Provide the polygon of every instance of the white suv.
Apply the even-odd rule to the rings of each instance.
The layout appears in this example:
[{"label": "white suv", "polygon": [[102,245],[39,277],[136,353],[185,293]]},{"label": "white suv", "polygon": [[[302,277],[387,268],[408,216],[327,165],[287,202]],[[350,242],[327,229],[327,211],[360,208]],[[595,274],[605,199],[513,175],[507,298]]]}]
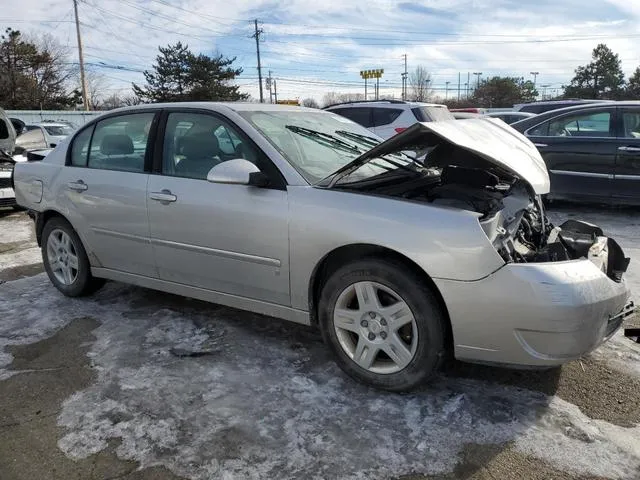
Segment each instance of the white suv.
[{"label": "white suv", "polygon": [[454,118],[445,105],[415,102],[409,102],[394,100],[381,100],[379,101],[362,101],[350,102],[333,105],[323,108],[327,111],[341,115],[367,128],[384,139],[390,138],[417,122],[424,122],[448,120],[453,120]]}]

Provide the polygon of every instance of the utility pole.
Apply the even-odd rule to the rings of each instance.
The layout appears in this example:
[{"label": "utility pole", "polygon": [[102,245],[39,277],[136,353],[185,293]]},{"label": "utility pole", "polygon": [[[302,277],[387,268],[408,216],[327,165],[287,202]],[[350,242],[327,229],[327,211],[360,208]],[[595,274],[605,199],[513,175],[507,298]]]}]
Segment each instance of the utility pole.
[{"label": "utility pole", "polygon": [[479,88],[480,80],[482,73],[483,72],[474,72],[473,74],[478,77],[477,78],[476,89]]},{"label": "utility pole", "polygon": [[535,89],[537,77],[539,74],[539,72],[537,71],[533,71],[529,73],[533,76],[533,83],[534,89]]},{"label": "utility pole", "polygon": [[446,81],[445,84],[446,85],[445,90],[445,100],[449,99],[448,98],[448,92],[450,81]]},{"label": "utility pole", "polygon": [[255,38],[256,42],[257,60],[257,66],[259,81],[260,103],[264,103],[263,90],[262,79],[262,75],[259,46],[260,36],[263,32],[263,29],[258,29],[258,21],[256,18],[254,21],[255,33],[250,37]]},{"label": "utility pole", "polygon": [[402,74],[402,100],[406,101],[407,99],[407,87],[408,81],[407,60],[407,54],[403,54],[404,60],[404,71]]},{"label": "utility pole", "polygon": [[81,82],[82,97],[83,101],[83,106],[85,111],[89,111],[90,107],[89,105],[87,87],[84,66],[83,51],[81,37],[79,20],[78,15],[78,11],[77,0],[73,0],[76,27],[78,48],[79,56],[79,62]]},{"label": "utility pole", "polygon": [[277,86],[276,79],[273,79],[274,98],[274,100],[276,104],[278,103],[277,96]]},{"label": "utility pole", "polygon": [[266,84],[267,88],[269,91],[269,103],[273,103],[272,87],[272,83],[271,70],[269,70],[269,75],[266,80]]},{"label": "utility pole", "polygon": [[461,89],[461,74],[459,71],[458,78],[458,101],[460,101]]}]

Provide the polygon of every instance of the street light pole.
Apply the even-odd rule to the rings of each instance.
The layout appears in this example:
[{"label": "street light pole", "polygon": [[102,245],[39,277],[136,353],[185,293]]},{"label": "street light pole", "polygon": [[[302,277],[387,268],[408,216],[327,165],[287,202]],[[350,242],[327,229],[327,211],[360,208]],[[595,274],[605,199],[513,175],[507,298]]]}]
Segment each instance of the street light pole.
[{"label": "street light pole", "polygon": [[529,73],[533,76],[533,81],[534,89],[535,89],[537,78],[537,77],[539,74],[539,72],[537,71],[533,71]]},{"label": "street light pole", "polygon": [[476,90],[478,87],[479,89],[480,80],[482,73],[483,72],[473,72],[473,73],[477,78]]},{"label": "street light pole", "polygon": [[445,84],[446,85],[445,90],[445,100],[449,99],[448,98],[448,92],[450,81],[446,81]]}]

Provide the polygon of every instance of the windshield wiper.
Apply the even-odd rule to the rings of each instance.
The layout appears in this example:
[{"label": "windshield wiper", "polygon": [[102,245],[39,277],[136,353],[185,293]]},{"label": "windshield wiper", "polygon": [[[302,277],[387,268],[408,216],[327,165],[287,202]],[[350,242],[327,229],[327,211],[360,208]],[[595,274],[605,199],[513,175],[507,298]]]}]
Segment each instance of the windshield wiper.
[{"label": "windshield wiper", "polygon": [[370,147],[376,146],[381,142],[375,138],[353,132],[341,130],[334,132],[339,135],[343,136],[352,140],[358,141]]},{"label": "windshield wiper", "polygon": [[285,128],[293,132],[322,144],[331,148],[340,149],[350,153],[359,154],[363,152],[357,147],[326,133],[293,125],[286,125]]}]

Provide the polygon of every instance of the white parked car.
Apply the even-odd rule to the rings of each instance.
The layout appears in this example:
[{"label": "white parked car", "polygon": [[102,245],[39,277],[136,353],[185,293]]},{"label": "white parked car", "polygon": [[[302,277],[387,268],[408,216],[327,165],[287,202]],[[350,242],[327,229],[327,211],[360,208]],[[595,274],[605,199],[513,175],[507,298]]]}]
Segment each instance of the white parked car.
[{"label": "white parked car", "polygon": [[383,139],[389,138],[405,130],[417,122],[426,122],[448,120],[455,119],[445,105],[416,102],[409,102],[393,100],[382,100],[378,101],[364,101],[343,103],[325,107],[325,110],[345,117],[367,128]]},{"label": "white parked car", "polygon": [[18,137],[16,144],[22,147],[26,150],[40,149],[45,148],[53,148],[61,141],[76,130],[69,125],[64,123],[42,123],[40,124],[34,124],[26,125],[24,133]]}]

